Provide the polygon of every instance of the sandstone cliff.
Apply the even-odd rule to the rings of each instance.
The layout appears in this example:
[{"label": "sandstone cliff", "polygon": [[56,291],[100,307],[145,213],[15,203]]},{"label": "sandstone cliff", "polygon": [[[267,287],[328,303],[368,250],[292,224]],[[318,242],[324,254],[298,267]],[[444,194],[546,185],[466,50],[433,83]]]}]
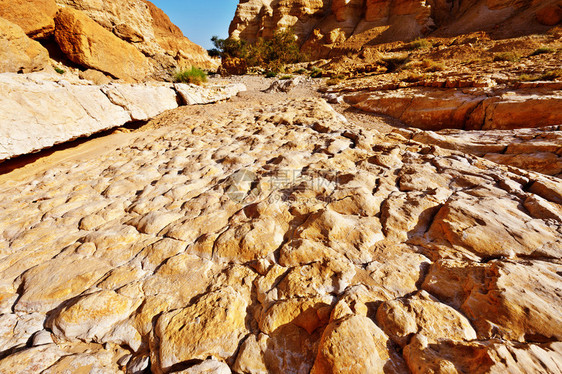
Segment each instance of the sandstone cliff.
[{"label": "sandstone cliff", "polygon": [[[130,81],[140,81],[149,78],[166,79],[175,68],[194,66],[205,68],[214,68],[214,63],[203,48],[193,43],[183,35],[179,28],[170,22],[169,18],[157,7],[145,0],[96,1],[86,0],[46,0],[16,1],[0,0],[0,18],[8,20],[1,25],[3,35],[14,34],[13,27],[8,27],[8,21],[22,28],[23,41],[15,42],[13,36],[4,38],[3,44],[9,43],[11,51],[19,49],[19,54],[39,56],[46,54],[46,50],[31,52],[23,47],[28,44],[36,50],[42,50],[30,41],[25,41],[26,36],[37,40],[45,45],[49,45],[54,40],[66,58],[81,68],[90,68],[98,70],[113,77]],[[37,62],[31,61],[20,67],[22,58],[18,57],[14,63],[4,63],[1,72],[13,72],[38,70]]]},{"label": "sandstone cliff", "polygon": [[305,49],[314,57],[323,57],[361,48],[361,46],[401,40],[409,40],[429,34],[440,35],[455,35],[476,31],[491,31],[502,37],[519,35],[544,30],[562,20],[562,2],[558,0],[464,0],[285,0],[281,1],[263,0],[241,0],[229,30],[231,37],[252,41],[260,37],[269,38],[275,30],[282,28],[292,28]]}]

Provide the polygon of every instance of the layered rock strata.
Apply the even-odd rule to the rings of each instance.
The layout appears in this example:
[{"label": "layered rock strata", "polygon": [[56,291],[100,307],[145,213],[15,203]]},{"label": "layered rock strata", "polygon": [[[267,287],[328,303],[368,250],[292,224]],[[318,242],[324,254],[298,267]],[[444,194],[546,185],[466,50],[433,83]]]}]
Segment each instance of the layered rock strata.
[{"label": "layered rock strata", "polygon": [[242,84],[224,85],[210,85],[205,87],[183,84],[109,84],[100,86],[87,84],[71,84],[66,81],[50,81],[14,74],[0,74],[0,90],[4,93],[0,98],[0,160],[34,152],[53,145],[120,126],[133,121],[146,121],[167,110],[173,109],[185,104],[204,104],[226,99],[246,89]]},{"label": "layered rock strata", "polygon": [[468,89],[438,89],[414,87],[391,90],[371,91],[354,93],[342,96],[344,101],[359,109],[369,112],[388,115],[400,120],[410,126],[428,130],[455,129],[478,130],[501,130],[550,126],[562,124],[562,91],[558,90],[540,89],[499,90],[466,88]]},{"label": "layered rock strata", "polygon": [[152,372],[319,373],[366,372],[370,373],[493,372],[561,373],[562,355],[561,305],[562,185],[559,180],[532,172],[507,168],[481,158],[407,140],[399,134],[381,136],[377,131],[361,129],[346,121],[322,100],[312,99],[238,108],[205,118],[187,115],[184,107],[160,118],[156,129],[95,158],[58,164],[43,173],[0,183],[0,307],[2,356],[1,373],[87,371],[122,373],[148,369]]},{"label": "layered rock strata", "polygon": [[410,139],[422,143],[436,145],[443,148],[450,149],[483,157],[495,162],[562,178],[562,130],[559,125],[550,127],[533,129],[473,131],[451,130],[444,130],[436,132],[411,129],[400,129],[395,131]]}]

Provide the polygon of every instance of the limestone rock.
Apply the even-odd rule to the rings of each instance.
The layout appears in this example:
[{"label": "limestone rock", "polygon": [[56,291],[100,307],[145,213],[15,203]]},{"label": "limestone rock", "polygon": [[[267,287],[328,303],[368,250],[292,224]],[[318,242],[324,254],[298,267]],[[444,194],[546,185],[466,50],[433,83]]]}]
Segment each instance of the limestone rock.
[{"label": "limestone rock", "polygon": [[[185,85],[176,91],[171,84],[113,84],[102,86],[94,86],[73,84],[63,81],[54,82],[43,80],[37,80],[14,74],[1,74],[0,79],[0,87],[5,94],[0,97],[0,160],[37,151],[50,146],[111,128],[118,127],[130,121],[146,121],[167,110],[176,108],[180,97],[188,97],[197,99],[186,103],[197,104],[213,102],[229,98],[245,88],[241,85],[221,86],[217,85],[209,88],[195,88]],[[99,217],[83,217],[82,227],[100,224]]]},{"label": "limestone rock", "polygon": [[468,195],[461,192],[453,199],[448,201],[438,212],[426,236],[440,240],[446,240],[454,246],[462,247],[483,257],[493,256],[538,255],[556,256],[560,245],[560,237],[558,233],[539,220],[535,220],[520,210],[517,203],[508,200],[504,201],[495,208],[491,209],[486,197]]},{"label": "limestone rock", "polygon": [[539,261],[534,261],[527,264],[514,262],[481,264],[468,265],[453,261],[443,260],[433,265],[424,283],[423,288],[460,310],[470,319],[475,327],[479,337],[503,336],[511,340],[523,341],[530,336],[558,339],[561,332],[558,325],[555,321],[560,318],[558,309],[560,302],[559,291],[548,292],[549,286],[560,283],[559,266]]},{"label": "limestone rock", "polygon": [[[432,144],[444,148],[451,149],[484,157],[495,162],[538,172],[549,175],[557,175],[562,173],[562,165],[561,152],[562,136],[559,126],[553,126],[544,128],[528,129],[502,130],[475,130],[471,131],[451,130],[444,130],[436,132],[426,131],[418,131],[406,132],[413,140],[427,144]],[[399,133],[405,133],[403,129]]]},{"label": "limestone rock", "polygon": [[8,0],[2,0],[0,3],[0,17],[10,21],[20,26],[29,37],[36,38],[43,38],[52,34],[55,28],[54,19],[57,12],[57,8],[55,0],[12,1]]},{"label": "limestone rock", "polygon": [[207,85],[203,87],[198,85],[190,84],[177,83],[173,86],[185,105],[203,104],[207,104],[227,99],[241,92],[246,91],[246,86],[243,84],[230,84],[223,86],[216,86]]},{"label": "limestone rock", "polygon": [[62,7],[55,19],[56,27],[55,38],[61,49],[70,60],[82,66],[95,69],[127,81],[143,81],[151,72],[151,67],[147,59],[135,48],[102,27],[82,12]]},{"label": "limestone rock", "polygon": [[228,365],[222,362],[217,361],[213,360],[206,360],[201,363],[193,366],[188,369],[177,372],[177,373],[182,374],[230,374],[231,371]]},{"label": "limestone rock", "polygon": [[155,329],[155,335],[158,340],[153,342],[157,348],[156,357],[161,367],[167,372],[174,364],[197,359],[205,359],[209,356],[226,359],[233,355],[237,349],[239,340],[247,333],[245,324],[247,301],[236,291],[230,288],[207,294],[194,304],[183,309],[163,314],[158,320]]},{"label": "limestone rock", "polygon": [[115,126],[119,126],[129,121],[131,117],[123,108],[113,105],[106,96],[96,87],[64,85],[50,82],[36,83],[17,76],[3,75],[0,79],[2,91],[8,93],[0,98],[0,105],[2,109],[0,132],[2,141],[0,155],[2,159],[32,152],[58,143],[94,133]]},{"label": "limestone rock", "polygon": [[[234,102],[172,109],[145,125],[149,130],[126,135],[127,143],[99,153],[60,160],[43,170],[0,179],[0,342],[3,357],[0,372],[136,372],[149,369],[155,373],[209,370],[240,373],[427,372],[432,371],[495,372],[560,372],[561,310],[560,248],[562,185],[557,178],[498,164],[483,158],[410,139],[410,130],[384,134],[346,120],[321,99],[310,98],[282,101],[262,93],[260,102],[250,102],[244,94]],[[61,92],[78,88],[63,82],[51,84]],[[83,85],[82,96],[95,91],[106,97],[99,87]],[[516,141],[510,146],[516,150],[534,146]],[[494,144],[482,144],[482,151],[494,150]],[[545,139],[544,149],[557,148]],[[32,77],[18,77],[37,86]]]},{"label": "limestone rock", "polygon": [[420,334],[425,336],[432,340],[437,340],[445,337],[452,340],[471,340],[476,339],[476,333],[466,318],[452,308],[440,302],[424,291],[422,291],[412,297],[384,302],[377,310],[377,320],[378,324],[390,337],[393,341],[402,346],[406,345],[411,334]]},{"label": "limestone rock", "polygon": [[443,341],[436,344],[431,344],[422,336],[417,335],[413,338],[413,342],[404,349],[405,359],[411,372],[416,374],[430,372],[462,372],[481,373],[515,371],[520,371],[530,373],[559,372],[560,348],[560,343],[544,344],[520,344],[509,342],[493,340],[481,342],[469,342]]},{"label": "limestone rock", "polygon": [[54,344],[49,344],[41,346],[25,349],[0,360],[0,372],[8,374],[16,374],[24,372],[41,372],[47,369],[57,362],[65,353],[59,347]]},{"label": "limestone rock", "polygon": [[102,87],[102,91],[114,105],[121,107],[127,111],[133,121],[145,121],[167,110],[176,108],[178,105],[175,92],[171,87],[159,85],[126,85],[110,85]]},{"label": "limestone rock", "polygon": [[48,51],[37,42],[32,40],[27,37],[21,27],[3,18],[0,18],[0,73],[9,72],[30,72],[44,69],[49,63]]},{"label": "limestone rock", "polygon": [[[111,341],[112,329],[120,322],[124,320],[139,306],[140,302],[132,300],[113,291],[101,291],[80,298],[71,304],[62,308],[51,316],[47,325],[53,332],[57,336],[61,339],[92,341],[103,343]],[[133,329],[129,327],[130,333],[125,326],[119,333],[121,340],[135,350],[140,346],[140,335]]]},{"label": "limestone rock", "polygon": [[327,326],[322,336],[317,357],[311,372],[314,374],[327,372],[332,373],[360,372],[383,373],[391,366],[396,373],[407,372],[401,359],[397,357],[391,357],[386,347],[388,339],[385,333],[381,330],[368,317],[358,316],[352,316],[333,322]]},{"label": "limestone rock", "polygon": [[402,89],[364,93],[356,93],[345,96],[344,100],[355,107],[368,112],[389,115],[402,121],[411,126],[427,130],[457,129],[488,130],[502,130],[559,125],[562,118],[562,112],[559,108],[562,97],[557,91],[547,94],[539,92],[521,92],[513,95],[509,93],[502,93],[489,97],[467,93],[457,89],[446,91],[424,88],[408,88]]}]

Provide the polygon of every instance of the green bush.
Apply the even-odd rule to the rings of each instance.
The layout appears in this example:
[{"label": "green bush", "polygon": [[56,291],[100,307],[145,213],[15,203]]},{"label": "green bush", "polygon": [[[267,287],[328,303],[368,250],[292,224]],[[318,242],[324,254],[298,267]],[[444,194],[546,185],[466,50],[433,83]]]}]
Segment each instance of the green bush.
[{"label": "green bush", "polygon": [[425,39],[416,39],[408,44],[408,49],[413,50],[426,49],[432,47],[432,43]]},{"label": "green bush", "polygon": [[323,72],[320,68],[316,67],[313,67],[311,71],[310,76],[312,78],[321,78],[323,76]]},{"label": "green bush", "polygon": [[542,47],[537,49],[529,56],[534,56],[542,54],[553,53],[554,51],[555,50],[549,47]]},{"label": "green bush", "polygon": [[291,75],[284,75],[278,78],[281,80],[286,80],[291,79],[294,77]]},{"label": "green bush", "polygon": [[245,61],[247,67],[262,67],[270,71],[277,73],[281,72],[286,64],[301,62],[307,58],[301,53],[296,37],[292,31],[288,30],[281,30],[275,32],[271,39],[267,39],[259,38],[255,43],[248,43],[242,40],[230,39],[221,39],[214,35],[211,39],[222,58],[239,58]]},{"label": "green bush", "polygon": [[267,78],[271,78],[276,77],[278,73],[274,71],[268,71],[265,73],[265,77]]},{"label": "green bush", "polygon": [[195,67],[191,67],[191,69],[182,70],[175,73],[173,78],[175,82],[186,83],[190,83],[194,84],[199,85],[207,81],[207,73],[200,69]]},{"label": "green bush", "polygon": [[58,67],[54,67],[55,72],[62,75],[62,74],[66,73],[64,72],[66,71]]},{"label": "green bush", "polygon": [[498,61],[513,62],[517,62],[520,60],[520,56],[516,53],[512,52],[502,52],[504,53],[499,53],[495,55],[494,54],[493,61]]},{"label": "green bush", "polygon": [[542,74],[530,75],[532,74],[523,74],[518,77],[519,81],[529,82],[532,81],[554,81],[560,78],[562,78],[562,69],[557,69],[555,70],[551,70],[546,72]]}]

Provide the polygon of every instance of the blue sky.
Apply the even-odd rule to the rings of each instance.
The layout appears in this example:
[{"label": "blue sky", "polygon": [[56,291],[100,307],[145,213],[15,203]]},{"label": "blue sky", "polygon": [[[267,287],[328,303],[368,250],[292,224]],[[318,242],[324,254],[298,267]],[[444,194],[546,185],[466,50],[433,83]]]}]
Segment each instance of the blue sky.
[{"label": "blue sky", "polygon": [[173,23],[180,27],[183,33],[192,41],[208,49],[213,47],[210,39],[214,34],[225,39],[228,35],[228,28],[235,12],[239,0],[150,0],[157,6],[163,10],[170,18]]}]

